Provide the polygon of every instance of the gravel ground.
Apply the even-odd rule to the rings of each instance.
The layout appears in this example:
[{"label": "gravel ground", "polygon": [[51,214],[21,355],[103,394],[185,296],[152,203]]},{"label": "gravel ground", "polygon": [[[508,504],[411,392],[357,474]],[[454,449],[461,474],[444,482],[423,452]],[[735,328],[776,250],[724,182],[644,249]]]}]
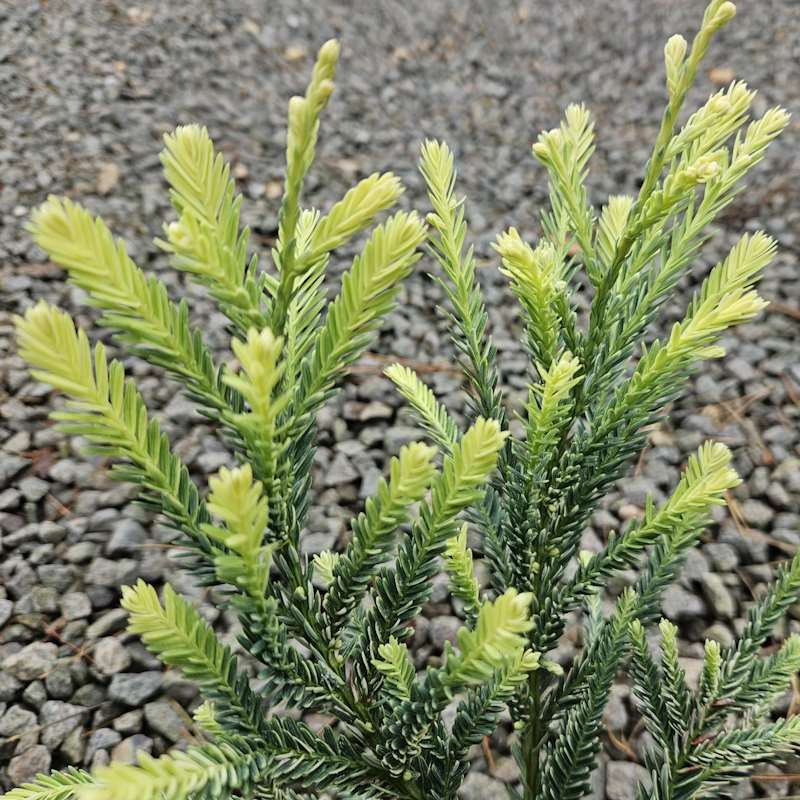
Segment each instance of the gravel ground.
[{"label": "gravel ground", "polygon": [[[117,589],[135,576],[171,582],[193,596],[223,631],[230,625],[173,565],[169,533],[133,503],[130,488],[109,483],[102,464],[81,457],[78,446],[53,432],[45,417],[53,402],[47,390],[29,380],[13,348],[11,317],[40,297],[61,304],[88,324],[93,316],[22,229],[30,210],[51,192],[65,193],[102,212],[142,266],[161,271],[167,267],[152,242],[168,207],[157,159],[161,134],[180,122],[203,122],[234,165],[257,246],[274,241],[287,99],[303,88],[317,44],[336,34],[345,46],[335,99],[327,116],[307,201],[325,206],[355,180],[377,169],[395,169],[407,183],[407,205],[422,205],[421,183],[413,168],[422,137],[445,137],[457,152],[472,227],[509,398],[518,402],[526,385],[519,323],[487,246],[498,229],[512,223],[533,238],[546,192],[542,173],[527,153],[536,131],[554,125],[567,102],[585,99],[596,114],[599,140],[590,186],[598,203],[610,192],[633,191],[664,103],[660,49],[670,32],[692,32],[700,13],[698,0],[561,0],[556,11],[545,0],[350,2],[188,0],[180,4],[86,0],[0,3],[0,90],[7,106],[0,118],[0,270],[3,288],[0,321],[0,664],[0,784],[13,785],[46,768],[130,758],[138,747],[159,754],[189,730],[196,691],[159,665],[124,630]],[[743,230],[765,227],[783,247],[762,287],[772,305],[759,320],[728,337],[729,356],[705,369],[652,440],[632,477],[594,518],[584,545],[597,548],[609,530],[640,513],[648,491],[659,498],[673,486],[688,453],[709,435],[730,444],[745,481],[689,563],[684,579],[664,599],[664,612],[680,623],[686,668],[696,673],[705,636],[728,642],[779,561],[800,546],[800,358],[800,280],[797,257],[800,241],[800,127],[795,121],[727,213],[695,272],[700,277]],[[399,446],[418,434],[380,370],[380,356],[361,365],[335,404],[323,414],[317,488],[306,546],[314,552],[344,540],[347,522]],[[756,111],[780,102],[797,114],[800,82],[800,18],[795,0],[741,0],[741,17],[718,38],[691,102],[736,76],[760,88]],[[422,269],[412,278],[375,351],[441,365],[450,357],[446,327],[432,311],[441,294]],[[143,392],[199,480],[230,460],[211,430],[154,370],[131,362]],[[596,776],[596,798],[631,799],[643,738],[625,685],[619,685],[609,705],[607,754]],[[503,729],[493,738],[494,770],[478,754],[462,796],[490,800],[516,778]],[[418,664],[436,656],[459,624],[441,583],[416,633]],[[162,273],[176,296],[186,295],[212,346],[226,347],[222,321],[202,294],[166,270]],[[433,387],[457,414],[463,407],[457,376],[444,369],[428,374]],[[741,782],[736,797],[787,796],[787,782]],[[568,636],[557,657],[566,662],[574,653],[574,636]],[[779,633],[800,629],[800,605]],[[688,285],[666,316],[678,316]]]}]

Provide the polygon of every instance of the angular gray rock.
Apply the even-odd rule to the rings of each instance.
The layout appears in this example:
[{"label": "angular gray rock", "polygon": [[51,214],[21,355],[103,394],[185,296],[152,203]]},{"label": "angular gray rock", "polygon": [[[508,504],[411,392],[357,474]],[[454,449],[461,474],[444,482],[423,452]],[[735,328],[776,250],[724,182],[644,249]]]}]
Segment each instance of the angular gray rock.
[{"label": "angular gray rock", "polygon": [[53,544],[62,541],[65,537],[67,533],[66,529],[62,526],[50,521],[46,521],[39,524],[38,536],[39,540],[45,543]]},{"label": "angular gray rock", "polygon": [[24,681],[30,681],[45,674],[48,669],[54,664],[58,649],[55,644],[47,642],[32,642],[16,653],[6,658],[2,663],[2,669],[18,679]]},{"label": "angular gray rock", "polygon": [[2,455],[0,458],[0,485],[5,486],[6,482],[12,478],[31,463],[28,459],[15,456],[10,456]]},{"label": "angular gray rock", "polygon": [[52,751],[62,742],[69,733],[84,722],[88,713],[86,708],[57,700],[51,700],[44,703],[39,715],[39,723],[41,727],[41,742]]},{"label": "angular gray rock", "polygon": [[124,555],[134,555],[138,553],[147,538],[147,533],[144,527],[136,520],[124,518],[114,526],[112,534],[105,546],[105,553],[112,558],[117,558]]},{"label": "angular gray rock", "polygon": [[15,604],[10,600],[6,599],[0,599],[0,627],[4,626],[11,616]]},{"label": "angular gray rock", "polygon": [[428,634],[429,640],[434,647],[440,650],[444,648],[446,642],[455,643],[457,631],[463,626],[463,622],[455,616],[437,616],[432,620]]},{"label": "angular gray rock", "polygon": [[137,762],[137,754],[142,751],[151,754],[153,750],[153,739],[141,733],[138,733],[124,739],[113,748],[111,755],[113,760],[123,763],[132,764]]},{"label": "angular gray rock", "polygon": [[53,698],[63,700],[68,698],[72,695],[74,688],[72,673],[68,663],[59,663],[49,671],[45,679],[45,687],[49,696]]},{"label": "angular gray rock", "polygon": [[135,580],[138,570],[138,563],[132,559],[120,559],[112,560],[99,557],[93,559],[85,576],[85,583],[112,588],[116,588],[124,584],[129,584]]},{"label": "angular gray rock", "polygon": [[75,580],[76,574],[75,570],[71,565],[53,564],[44,564],[37,569],[39,581],[45,586],[51,587],[60,592],[65,592]]},{"label": "angular gray rock", "polygon": [[110,728],[99,728],[91,733],[88,739],[83,760],[85,764],[91,764],[96,753],[100,750],[105,750],[113,747],[121,741],[121,735],[116,731]]},{"label": "angular gray rock", "polygon": [[0,737],[13,737],[25,731],[35,728],[37,724],[37,718],[35,713],[19,705],[11,705],[0,718]]},{"label": "angular gray rock", "polygon": [[629,694],[629,690],[627,686],[622,684],[614,684],[610,692],[605,713],[605,719],[607,727],[611,730],[617,732],[625,730],[628,724],[629,715],[627,708],[627,698]]},{"label": "angular gray rock", "polygon": [[17,679],[8,672],[4,671],[0,671],[0,703],[12,701],[20,690],[23,685]]},{"label": "angular gray rock", "polygon": [[123,608],[114,608],[104,613],[91,623],[86,630],[86,637],[91,640],[99,638],[118,631],[125,627],[128,618],[128,614]]},{"label": "angular gray rock", "polygon": [[721,572],[727,572],[735,569],[739,562],[739,556],[735,547],[727,543],[711,543],[705,546],[704,551],[714,568]]},{"label": "angular gray rock", "polygon": [[114,675],[108,689],[108,695],[110,699],[132,707],[138,707],[155,695],[162,683],[162,673],[155,671],[147,671],[138,673],[120,673]]},{"label": "angular gray rock", "polygon": [[30,706],[38,710],[40,710],[48,698],[44,683],[40,680],[35,680],[28,684],[22,694],[22,699]]},{"label": "angular gray rock", "polygon": [[62,754],[70,765],[76,765],[82,762],[86,746],[86,737],[85,732],[82,727],[77,727],[65,737],[59,748],[59,753]]},{"label": "angular gray rock", "polygon": [[50,752],[46,746],[36,745],[29,748],[12,758],[8,766],[7,772],[10,783],[14,786],[19,786],[31,780],[39,773],[46,773],[50,768],[52,761]]},{"label": "angular gray rock", "polygon": [[678,585],[672,585],[663,593],[661,606],[664,616],[674,622],[678,622],[704,616],[706,612],[705,605],[700,597]]},{"label": "angular gray rock", "polygon": [[18,487],[23,496],[28,500],[32,502],[36,502],[40,500],[47,494],[50,489],[50,485],[44,480],[32,476],[28,476],[19,482]]},{"label": "angular gray rock", "polygon": [[715,616],[724,620],[729,620],[734,618],[736,614],[736,601],[718,574],[709,572],[704,575],[701,582],[703,593]]},{"label": "angular gray rock", "polygon": [[749,525],[760,530],[765,530],[767,529],[775,514],[774,510],[764,502],[756,499],[747,499],[741,506],[741,511],[744,518]]},{"label": "angular gray rock", "polygon": [[34,611],[41,613],[55,613],[58,609],[59,594],[53,587],[36,586],[31,593],[31,599]]},{"label": "angular gray rock", "polygon": [[187,720],[178,713],[172,703],[165,700],[158,700],[144,705],[144,716],[147,723],[152,730],[174,743],[180,741],[186,734]]},{"label": "angular gray rock", "polygon": [[130,734],[139,731],[141,728],[143,716],[143,710],[137,709],[125,713],[117,717],[112,723],[112,727],[117,731],[123,734]]},{"label": "angular gray rock", "polygon": [[85,593],[81,592],[69,592],[61,597],[60,606],[62,615],[68,620],[72,620],[83,619],[90,616],[92,611],[91,601]]},{"label": "angular gray rock", "polygon": [[92,653],[93,662],[99,671],[106,676],[111,676],[125,671],[131,665],[131,656],[122,643],[116,637],[107,637],[99,640]]},{"label": "angular gray rock", "polygon": [[359,477],[358,473],[352,465],[349,459],[342,453],[337,453],[329,467],[325,470],[324,483],[325,487],[331,487],[351,483]]}]

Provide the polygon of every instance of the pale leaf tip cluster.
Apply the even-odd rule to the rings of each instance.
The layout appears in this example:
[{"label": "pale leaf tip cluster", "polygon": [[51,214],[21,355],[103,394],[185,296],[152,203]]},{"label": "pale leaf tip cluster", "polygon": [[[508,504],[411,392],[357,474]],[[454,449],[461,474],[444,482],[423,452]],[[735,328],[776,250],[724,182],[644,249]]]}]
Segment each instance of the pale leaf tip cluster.
[{"label": "pale leaf tip cluster", "polygon": [[336,566],[341,557],[340,554],[327,550],[315,555],[313,559],[314,571],[315,578],[319,578],[326,587],[333,582]]},{"label": "pale leaf tip cluster", "polygon": [[455,683],[475,685],[490,677],[493,671],[511,661],[515,661],[520,672],[528,672],[539,667],[539,654],[531,651],[525,634],[534,626],[528,613],[534,595],[510,588],[494,601],[487,600],[480,606],[474,629],[461,628],[457,635],[458,654],[451,650],[447,653],[446,670],[449,679]]}]

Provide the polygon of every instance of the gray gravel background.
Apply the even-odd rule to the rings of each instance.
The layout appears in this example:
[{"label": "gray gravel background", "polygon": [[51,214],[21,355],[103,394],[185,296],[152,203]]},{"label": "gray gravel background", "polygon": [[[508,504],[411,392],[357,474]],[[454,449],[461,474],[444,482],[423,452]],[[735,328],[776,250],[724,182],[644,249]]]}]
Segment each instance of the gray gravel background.
[{"label": "gray gravel background", "polygon": [[[30,381],[13,349],[11,317],[41,297],[64,306],[89,325],[93,315],[29,240],[22,227],[31,209],[51,192],[68,194],[103,214],[142,266],[161,271],[176,295],[187,295],[212,345],[225,352],[223,324],[203,295],[169,272],[151,241],[169,210],[158,163],[161,134],[180,122],[201,121],[234,165],[256,245],[268,248],[276,233],[287,100],[304,86],[317,45],[334,34],[343,40],[343,57],[306,201],[324,207],[373,170],[393,169],[406,180],[406,205],[425,208],[414,161],[423,136],[444,137],[456,151],[500,357],[511,403],[522,399],[525,381],[519,322],[487,246],[497,231],[511,223],[533,238],[546,190],[542,172],[528,154],[537,130],[555,125],[566,103],[584,99],[596,115],[599,139],[590,182],[598,205],[610,192],[634,191],[664,104],[661,49],[671,32],[693,33],[703,5],[693,0],[563,0],[556,7],[544,0],[356,2],[100,2],[89,0],[0,2],[0,247],[0,353],[0,784],[13,785],[42,769],[130,758],[138,747],[159,753],[192,729],[187,712],[197,701],[194,689],[160,667],[124,629],[117,588],[137,575],[158,583],[167,578],[195,598],[224,632],[229,624],[174,566],[169,533],[133,504],[130,489],[109,483],[102,464],[81,457],[78,446],[53,432],[45,416],[54,402],[46,389]],[[673,486],[688,453],[710,435],[732,446],[744,483],[692,559],[682,582],[665,596],[664,612],[680,623],[686,668],[696,673],[706,635],[728,642],[778,562],[800,546],[800,346],[800,203],[800,126],[794,122],[720,222],[718,235],[694,269],[699,278],[743,231],[764,227],[781,243],[781,254],[762,286],[772,305],[759,320],[728,337],[728,357],[704,370],[653,438],[634,474],[595,517],[584,546],[597,549],[608,531],[641,511],[647,491],[659,498]],[[371,490],[391,453],[418,433],[380,372],[383,353],[441,366],[450,358],[446,328],[433,312],[441,293],[424,274],[427,264],[408,283],[399,308],[337,402],[323,415],[316,504],[306,542],[311,552],[345,541],[347,520]],[[758,113],[778,102],[800,113],[800,12],[796,0],[741,0],[739,17],[716,41],[691,103],[736,76],[759,88]],[[211,431],[159,375],[140,363],[129,364],[198,480],[230,460]],[[596,775],[596,798],[631,799],[643,737],[625,685],[619,685],[609,706],[607,753]],[[503,797],[502,783],[515,781],[506,730],[493,737],[494,769],[477,753],[464,798]],[[418,665],[436,657],[459,624],[441,582],[416,635]],[[457,374],[434,368],[429,382],[456,414],[463,409]],[[743,780],[736,797],[788,796],[789,782]],[[577,632],[571,629],[557,656],[566,662],[574,654]],[[800,607],[777,634],[800,629]],[[689,284],[665,316],[678,316]],[[793,708],[797,698],[788,692],[781,710]],[[629,575],[608,588],[617,593]]]}]

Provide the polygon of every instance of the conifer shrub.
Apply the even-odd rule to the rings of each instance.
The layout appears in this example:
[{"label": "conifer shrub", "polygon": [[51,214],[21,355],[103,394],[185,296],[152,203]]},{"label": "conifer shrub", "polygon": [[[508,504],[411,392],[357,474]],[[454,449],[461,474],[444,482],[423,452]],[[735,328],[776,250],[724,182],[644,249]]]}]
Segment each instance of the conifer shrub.
[{"label": "conifer shrub", "polygon": [[[301,206],[303,182],[313,160],[321,114],[330,98],[339,48],[333,40],[322,47],[305,96],[291,98],[278,239],[267,268],[251,252],[229,168],[202,127],[185,126],[166,136],[162,162],[175,214],[158,243],[178,268],[206,288],[228,320],[236,366],[216,364],[184,301],[173,301],[162,282],[141,270],[104,223],[70,200],[51,197],[32,217],[30,228],[37,243],[83,292],[123,351],[162,368],[193,400],[240,459],[198,489],[119,360],[111,360],[67,314],[41,301],[16,321],[19,349],[35,377],[67,396],[66,404],[51,415],[63,430],[90,442],[90,452],[114,459],[113,476],[137,484],[141,499],[179,531],[187,568],[203,586],[217,586],[241,623],[240,646],[260,667],[258,688],[198,611],[167,584],[160,593],[142,580],[122,590],[130,628],[161,661],[197,684],[205,700],[194,714],[205,740],[157,758],[141,753],[138,763],[44,774],[5,796],[10,800],[214,800],[233,796],[286,799],[326,793],[341,797],[452,800],[467,772],[469,750],[493,732],[506,708],[513,721],[522,788],[511,796],[528,800],[585,798],[601,744],[602,717],[612,683],[621,670],[629,676],[652,743],[638,797],[671,800],[718,796],[757,763],[775,761],[800,746],[800,717],[771,721],[770,705],[800,667],[800,638],[792,636],[764,656],[762,647],[800,591],[800,555],[782,568],[731,647],[708,641],[698,687],[689,687],[679,659],[675,626],[659,617],[660,598],[700,536],[712,510],[739,481],[725,445],[706,441],[688,461],[673,494],[613,535],[598,554],[580,551],[581,534],[601,498],[628,470],[654,424],[704,361],[722,355],[721,336],[733,326],[754,318],[765,306],[754,287],[776,252],[765,233],[745,234],[695,291],[683,318],[662,338],[651,339],[650,327],[709,237],[709,227],[742,188],[742,182],[789,120],[780,107],[751,120],[752,90],[736,81],[689,115],[682,114],[685,97],[715,32],[735,15],[733,3],[711,0],[692,44],[675,35],[665,47],[667,106],[637,197],[611,196],[597,216],[584,184],[594,142],[592,118],[584,105],[570,105],[559,128],[541,134],[532,151],[548,175],[550,202],[535,246],[510,227],[496,238],[497,260],[522,308],[531,369],[527,404],[507,410],[449,148],[435,140],[423,144],[420,163],[432,208],[426,219],[400,210],[376,225],[375,217],[395,205],[403,189],[393,174],[371,174],[324,213]],[[300,549],[309,507],[317,418],[392,308],[427,239],[448,303],[447,317],[464,372],[470,423],[463,431],[412,369],[395,364],[386,372],[416,414],[425,440],[404,446],[356,519],[346,548],[307,559]],[[430,597],[432,579],[444,567],[465,622],[440,664],[415,673],[407,646],[413,623]],[[330,303],[325,298],[326,267],[336,250],[368,227],[372,230]],[[566,671],[548,658],[575,612],[584,621],[584,648]],[[635,567],[640,577],[604,615],[599,596],[611,576]],[[587,321],[578,320],[573,296],[576,271],[583,270],[594,292]],[[336,722],[319,734],[280,709],[331,714]],[[473,569],[472,539],[489,567],[489,587],[481,589]],[[524,434],[509,434],[509,414],[518,414]]]}]

